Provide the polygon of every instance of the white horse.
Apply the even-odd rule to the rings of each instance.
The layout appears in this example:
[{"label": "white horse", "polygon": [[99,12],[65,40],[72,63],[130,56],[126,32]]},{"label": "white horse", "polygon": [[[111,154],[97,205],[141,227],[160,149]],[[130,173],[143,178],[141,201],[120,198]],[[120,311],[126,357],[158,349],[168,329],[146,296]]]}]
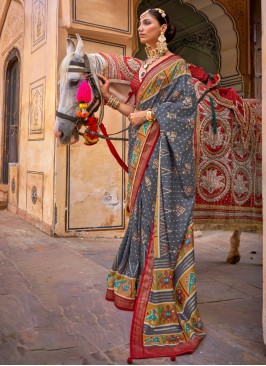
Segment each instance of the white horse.
[{"label": "white horse", "polygon": [[[82,39],[77,35],[77,47],[72,40],[68,38],[67,53],[60,67],[60,95],[55,127],[55,135],[62,144],[73,144],[79,140],[79,129],[82,123],[77,120],[76,114],[77,106],[76,95],[78,87],[84,79],[84,73],[89,73],[87,80],[91,85],[94,98],[88,109],[90,116],[100,108],[99,119],[99,125],[102,121],[103,115],[103,106],[97,74],[112,75],[112,65],[108,63],[107,59],[100,54],[85,54]],[[217,90],[213,89],[207,89],[207,86],[195,78],[194,82],[197,95],[201,100],[198,106],[198,115],[203,117],[195,130],[195,147],[201,136],[211,140],[210,146],[223,146],[226,137],[222,135],[222,125],[225,117],[231,119],[230,132],[232,136],[242,130],[243,134],[237,140],[232,138],[228,143],[228,156],[239,150],[239,155],[253,154],[247,157],[249,162],[259,156],[261,149],[261,132],[259,132],[261,118],[260,111],[256,116],[252,115],[254,122],[247,132],[253,136],[256,132],[256,146],[250,150],[249,146],[254,146],[254,138],[250,139],[244,133],[246,128],[244,119],[233,110],[234,105],[225,98],[221,98]],[[205,224],[200,219],[201,205],[196,201],[194,211],[194,219],[195,225],[202,229],[228,229],[235,230],[230,239],[230,248],[227,259],[227,263],[236,264],[241,260],[239,250],[241,230],[245,227],[249,230],[260,229],[262,225],[262,213],[259,204],[255,216],[255,223],[250,213],[250,207],[241,205],[241,199],[246,192],[245,183],[242,179],[242,191],[238,189],[239,195],[236,207],[241,209],[241,217],[246,216],[246,226],[238,225],[237,219],[230,226],[225,222],[214,221],[214,224]],[[208,202],[204,204],[205,211],[212,210],[217,202],[213,198],[213,192],[219,186],[214,184],[211,175],[201,176],[197,174],[196,198],[202,199],[203,195],[211,194]],[[130,74],[127,80],[111,80],[113,87],[112,94],[118,96],[120,100],[126,101],[129,88],[130,80]],[[211,113],[215,111],[217,116],[221,115],[221,126],[217,125],[218,133],[214,134],[210,127],[206,128],[206,116],[210,118],[211,127]],[[200,143],[198,143],[198,151],[195,151],[196,159],[196,170],[200,172],[200,164],[206,165],[207,155],[202,157],[203,151],[199,147]],[[233,182],[226,192],[230,195],[230,190],[237,189]],[[255,108],[259,112],[260,101],[253,101]],[[253,187],[257,187],[257,177],[253,176]],[[211,109],[209,96],[213,99],[212,106],[215,105],[215,110]],[[260,159],[255,160],[255,166],[259,169]],[[136,65],[139,61],[131,57],[133,68],[135,61]],[[245,106],[251,114],[248,101]],[[234,174],[229,167],[229,176]],[[218,155],[215,161],[220,164]],[[215,168],[210,171],[214,176]],[[225,206],[223,210],[225,214],[227,209]]]}]

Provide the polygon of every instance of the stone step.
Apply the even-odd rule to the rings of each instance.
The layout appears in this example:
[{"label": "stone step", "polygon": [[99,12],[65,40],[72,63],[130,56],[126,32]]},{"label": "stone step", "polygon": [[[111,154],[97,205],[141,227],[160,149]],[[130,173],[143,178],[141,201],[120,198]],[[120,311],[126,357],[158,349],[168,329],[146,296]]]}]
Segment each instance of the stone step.
[{"label": "stone step", "polygon": [[0,210],[3,210],[7,209],[8,203],[5,201],[0,201]]},{"label": "stone step", "polygon": [[8,185],[2,184],[0,184],[0,202],[4,202],[6,201],[7,203],[8,197]]}]

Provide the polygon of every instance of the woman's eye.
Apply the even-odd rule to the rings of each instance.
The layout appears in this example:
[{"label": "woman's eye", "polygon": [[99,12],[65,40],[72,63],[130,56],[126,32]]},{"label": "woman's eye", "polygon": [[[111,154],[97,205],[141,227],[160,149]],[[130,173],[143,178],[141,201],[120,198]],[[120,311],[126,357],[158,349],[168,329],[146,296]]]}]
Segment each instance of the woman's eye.
[{"label": "woman's eye", "polygon": [[71,86],[75,86],[79,83],[79,79],[71,79],[73,80],[69,80],[71,81],[69,82]]}]

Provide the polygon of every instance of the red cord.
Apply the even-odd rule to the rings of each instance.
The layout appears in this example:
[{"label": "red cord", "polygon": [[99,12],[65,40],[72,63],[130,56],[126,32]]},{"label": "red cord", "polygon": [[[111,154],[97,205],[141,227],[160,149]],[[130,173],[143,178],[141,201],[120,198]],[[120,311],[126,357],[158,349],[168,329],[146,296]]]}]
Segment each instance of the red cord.
[{"label": "red cord", "polygon": [[[128,173],[128,168],[127,166],[121,158],[117,152],[114,146],[110,140],[106,140],[107,143],[110,150],[112,154],[115,158],[121,167]],[[100,126],[100,128],[102,132],[105,137],[108,137],[108,134],[105,127],[103,123]]]}]

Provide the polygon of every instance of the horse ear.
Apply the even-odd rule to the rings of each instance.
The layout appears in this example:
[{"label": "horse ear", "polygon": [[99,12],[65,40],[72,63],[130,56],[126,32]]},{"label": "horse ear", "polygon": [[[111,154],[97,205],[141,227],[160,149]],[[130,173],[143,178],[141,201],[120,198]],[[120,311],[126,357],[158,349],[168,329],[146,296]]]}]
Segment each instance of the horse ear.
[{"label": "horse ear", "polygon": [[84,45],[82,40],[79,34],[76,34],[76,35],[78,42],[76,47],[75,54],[78,58],[82,58],[84,55]]},{"label": "horse ear", "polygon": [[67,55],[74,53],[75,49],[75,45],[71,38],[67,38],[67,47],[66,49]]}]

